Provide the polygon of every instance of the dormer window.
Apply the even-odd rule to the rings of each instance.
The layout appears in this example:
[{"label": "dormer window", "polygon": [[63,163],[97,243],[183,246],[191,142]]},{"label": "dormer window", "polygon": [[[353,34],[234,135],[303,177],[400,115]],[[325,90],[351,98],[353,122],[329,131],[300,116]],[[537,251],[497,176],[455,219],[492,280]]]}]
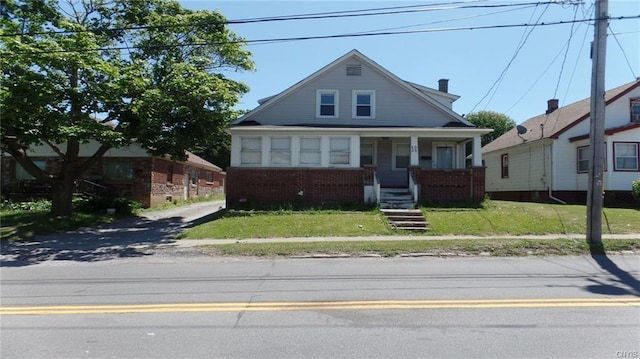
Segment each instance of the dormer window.
[{"label": "dormer window", "polygon": [[352,114],[353,118],[360,119],[371,119],[375,118],[375,91],[369,90],[365,91],[359,90],[354,90],[353,93],[353,103]]},{"label": "dormer window", "polygon": [[630,99],[630,106],[631,122],[640,122],[640,98],[634,98]]},{"label": "dormer window", "polygon": [[317,100],[316,117],[321,118],[338,118],[338,90],[317,90]]}]

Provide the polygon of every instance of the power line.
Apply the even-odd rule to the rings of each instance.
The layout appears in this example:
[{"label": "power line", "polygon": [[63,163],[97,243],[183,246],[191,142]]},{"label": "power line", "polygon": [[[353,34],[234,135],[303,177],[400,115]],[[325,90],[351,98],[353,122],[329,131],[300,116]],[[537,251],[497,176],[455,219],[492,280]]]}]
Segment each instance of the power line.
[{"label": "power line", "polygon": [[620,43],[617,37],[615,31],[614,33],[609,23],[608,25],[610,31],[611,29],[611,33],[616,42],[618,46],[621,50],[624,58],[625,58],[627,64],[632,74],[634,79],[637,78],[624,49]]},{"label": "power line", "polygon": [[[486,93],[471,110],[472,113],[475,109],[495,88],[494,95],[497,91],[497,87],[501,82],[504,78],[509,69],[519,53],[524,46],[528,39],[531,34],[536,27],[537,26],[533,26],[524,33],[517,48],[512,57],[507,64],[499,76]],[[549,6],[548,4],[543,11],[538,17],[537,21],[539,21],[547,10]],[[486,104],[488,105],[490,101]]]},{"label": "power line", "polygon": [[[559,87],[567,58],[569,52],[571,41],[573,37],[574,33],[573,28],[574,30],[575,23],[571,25],[571,27],[566,49],[561,66],[560,71],[554,92],[553,98],[555,99],[556,98]],[[574,21],[577,17],[578,9],[578,7],[576,7],[574,13]]]},{"label": "power line", "polygon": [[[408,13],[436,11],[487,8],[498,8],[524,6],[531,5],[535,6],[556,4],[575,4],[575,0],[552,0],[544,2],[530,2],[507,4],[469,5],[456,5],[469,2],[467,1],[460,1],[444,3],[405,6],[338,11],[334,12],[314,13],[257,18],[252,18],[233,20],[218,21],[196,24],[192,23],[186,24],[154,25],[136,26],[105,29],[89,29],[67,30],[1,34],[0,37],[23,36],[52,35],[59,34],[57,35],[91,32],[122,31],[137,30],[147,30],[180,27],[193,27],[201,25],[233,25],[280,21],[305,20],[312,20],[351,17],[390,15]],[[397,10],[383,11],[390,9],[400,9],[403,8],[412,8],[404,10]],[[468,0],[471,1],[487,1],[485,0]]]},{"label": "power line", "polygon": [[[441,28],[422,29],[418,30],[394,31],[370,32],[368,33],[323,35],[275,38],[248,40],[241,40],[218,42],[211,42],[189,43],[149,46],[145,46],[144,48],[167,48],[197,46],[219,46],[227,44],[243,44],[247,45],[297,41],[327,39],[380,36],[403,35],[425,33],[445,32],[469,30],[503,29],[525,27],[535,27],[565,25],[575,23],[591,22],[598,19],[585,19],[581,20],[561,21],[535,23],[491,25]],[[125,50],[130,47],[115,46],[111,47],[107,47],[88,49],[60,50],[38,51],[25,51],[16,53],[23,54],[62,53],[77,53],[97,51],[102,51]],[[635,15],[631,16],[621,16],[614,19],[609,17],[609,20],[618,20],[639,19],[640,15]],[[132,48],[143,48],[142,46],[129,46]]]}]

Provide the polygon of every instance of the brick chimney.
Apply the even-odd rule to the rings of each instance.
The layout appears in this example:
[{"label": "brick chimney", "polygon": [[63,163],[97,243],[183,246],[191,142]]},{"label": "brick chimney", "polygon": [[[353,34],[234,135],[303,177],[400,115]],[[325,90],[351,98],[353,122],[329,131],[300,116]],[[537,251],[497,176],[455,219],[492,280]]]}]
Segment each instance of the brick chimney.
[{"label": "brick chimney", "polygon": [[442,79],[438,80],[438,89],[441,93],[442,92],[448,93],[448,85],[449,79]]},{"label": "brick chimney", "polygon": [[548,107],[546,113],[547,114],[549,114],[558,109],[559,104],[559,100],[557,99],[551,99],[547,101]]}]

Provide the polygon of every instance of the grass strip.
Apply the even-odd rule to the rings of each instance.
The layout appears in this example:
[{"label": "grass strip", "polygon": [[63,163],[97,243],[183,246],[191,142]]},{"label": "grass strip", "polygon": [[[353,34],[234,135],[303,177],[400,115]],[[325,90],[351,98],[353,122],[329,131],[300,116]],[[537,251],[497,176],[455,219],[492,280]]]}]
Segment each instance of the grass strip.
[{"label": "grass strip", "polygon": [[[455,239],[452,240],[365,241],[298,242],[290,243],[241,243],[197,246],[204,252],[212,255],[229,256],[282,257],[324,255],[364,256],[373,255],[385,257],[391,257],[403,255],[426,255],[441,256],[464,255],[509,256],[586,255],[590,254],[590,248],[584,240],[562,239],[545,239],[541,240],[521,239]],[[606,252],[640,251],[640,241],[632,239],[605,239],[604,244]]]}]

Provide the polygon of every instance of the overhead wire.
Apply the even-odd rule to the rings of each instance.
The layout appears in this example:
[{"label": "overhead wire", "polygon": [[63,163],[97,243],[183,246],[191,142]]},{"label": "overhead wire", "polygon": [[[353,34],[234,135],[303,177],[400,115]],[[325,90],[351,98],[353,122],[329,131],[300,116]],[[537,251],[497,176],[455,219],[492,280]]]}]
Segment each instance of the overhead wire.
[{"label": "overhead wire", "polygon": [[624,49],[620,43],[617,37],[610,24],[608,24],[609,29],[611,32],[611,34],[616,42],[622,53],[624,58],[625,59],[630,71],[631,71],[633,78],[636,79],[637,77],[632,67],[625,50]]},{"label": "overhead wire", "polygon": [[[490,94],[496,87],[496,91],[493,93],[497,92],[497,87],[504,77],[508,71],[515,60],[517,56],[526,43],[529,37],[535,28],[537,26],[533,26],[531,29],[525,30],[519,44],[516,49],[514,53],[501,73],[491,86],[484,96],[477,102],[469,112],[473,112]],[[539,21],[546,11],[549,5],[547,5],[543,11],[538,17],[537,21]],[[489,101],[484,107],[488,106]],[[531,15],[535,14],[535,12]]]},{"label": "overhead wire", "polygon": [[[423,7],[420,9],[414,9],[390,11],[386,11],[382,12],[377,10],[397,8],[402,8],[400,7],[363,9],[357,10],[349,10],[333,12],[301,14],[295,15],[286,15],[274,17],[256,18],[251,18],[235,20],[228,20],[197,24],[192,23],[186,24],[146,25],[104,29],[100,29],[101,32],[108,31],[121,31],[168,28],[177,27],[193,27],[199,25],[230,25],[247,24],[259,22],[287,21],[298,20],[313,20],[334,18],[387,15],[400,14],[412,12],[419,12],[452,10],[486,8],[494,8],[515,7],[529,5],[533,5],[538,6],[543,5],[572,3],[576,0],[557,0],[502,4],[474,5],[457,5],[486,0],[468,0],[466,1],[457,1],[444,3],[406,6],[404,7]],[[0,34],[0,37],[17,36],[27,36],[80,33],[87,32],[94,32],[99,30],[87,29],[80,29],[72,30],[64,29],[66,30],[33,32]],[[426,6],[431,6],[433,7],[423,8]]]}]

